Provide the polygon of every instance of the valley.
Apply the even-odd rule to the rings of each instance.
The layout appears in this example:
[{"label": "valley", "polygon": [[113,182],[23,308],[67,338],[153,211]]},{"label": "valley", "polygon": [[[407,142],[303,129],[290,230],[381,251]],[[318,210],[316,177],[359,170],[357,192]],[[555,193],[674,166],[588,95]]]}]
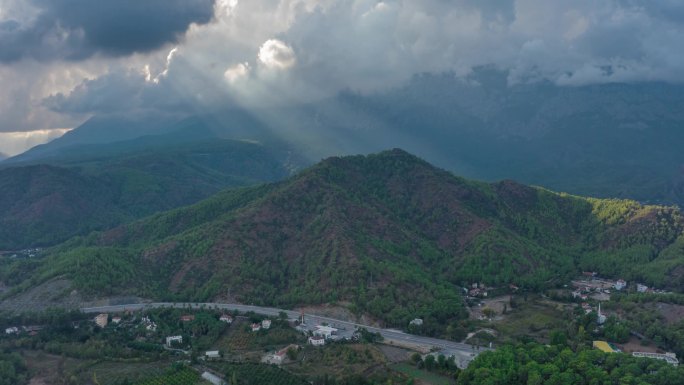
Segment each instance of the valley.
[{"label": "valley", "polygon": [[436,0],[0,0],[0,385],[683,385],[684,381],[684,57],[684,1]]},{"label": "valley", "polygon": [[[682,357],[682,322],[668,314],[649,319],[634,312],[634,306],[677,306],[681,303],[684,227],[680,211],[676,207],[645,206],[633,201],[594,199],[562,194],[509,181],[486,183],[463,179],[438,168],[400,149],[365,156],[331,157],[280,182],[224,190],[200,202],[71,239],[59,245],[35,251],[34,257],[18,258],[6,255],[0,262],[4,322],[29,309],[43,313],[53,307],[72,309],[79,320],[91,314],[146,314],[161,311],[226,312],[288,319],[293,328],[303,313],[309,327],[300,330],[313,334],[321,324],[338,329],[338,338],[351,338],[358,327],[382,340],[382,344],[404,351],[400,361],[368,361],[387,379],[431,378],[439,383],[466,381],[471,363],[520,343],[558,344],[580,352],[593,341],[605,339],[626,350],[645,353],[670,352]],[[287,371],[295,376],[326,375],[319,369],[298,370],[293,367]],[[259,364],[261,356],[253,351],[236,362]],[[241,345],[229,338],[220,343],[229,353]],[[453,359],[454,371],[446,364],[435,365],[439,355]],[[324,316],[317,309],[325,309],[346,319]],[[230,365],[221,366],[224,373],[243,370]],[[339,378],[352,378],[342,370],[333,372]],[[641,336],[637,341],[631,340],[630,333]],[[604,313],[597,315],[599,300]],[[411,361],[415,352],[421,359]]]}]

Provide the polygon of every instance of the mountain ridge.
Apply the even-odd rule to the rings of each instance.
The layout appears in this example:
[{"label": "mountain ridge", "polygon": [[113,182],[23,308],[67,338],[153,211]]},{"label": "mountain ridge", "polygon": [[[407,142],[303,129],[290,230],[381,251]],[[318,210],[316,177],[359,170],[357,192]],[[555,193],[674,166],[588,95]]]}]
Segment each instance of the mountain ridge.
[{"label": "mountain ridge", "polygon": [[64,158],[54,165],[38,164],[19,165],[0,168],[0,242],[0,249],[15,249],[39,246],[50,246],[74,236],[96,230],[101,230],[157,212],[193,203],[226,188],[278,180],[288,175],[300,165],[299,160],[286,149],[239,141],[211,138],[205,140],[160,142],[160,137],[151,137],[135,149],[127,145],[108,154],[106,150],[112,146],[96,145],[92,151]]},{"label": "mountain ridge", "polygon": [[195,205],[159,214],[100,233],[74,239],[52,250],[44,265],[35,272],[32,284],[57,276],[69,277],[80,292],[103,295],[138,295],[167,301],[232,299],[245,303],[286,306],[322,303],[348,303],[352,310],[368,313],[392,325],[405,325],[412,317],[421,316],[443,326],[465,317],[460,288],[476,281],[492,286],[517,285],[526,290],[538,290],[563,284],[584,269],[595,269],[607,276],[618,276],[678,290],[683,290],[684,224],[678,208],[644,206],[632,201],[583,198],[509,182],[485,183],[457,177],[399,149],[371,155],[329,158],[284,181],[222,192]]}]

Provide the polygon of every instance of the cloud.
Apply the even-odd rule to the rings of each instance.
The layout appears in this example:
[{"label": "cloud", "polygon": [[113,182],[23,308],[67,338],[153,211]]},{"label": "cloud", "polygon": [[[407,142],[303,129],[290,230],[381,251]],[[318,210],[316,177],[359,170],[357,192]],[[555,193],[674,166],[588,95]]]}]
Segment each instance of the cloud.
[{"label": "cloud", "polygon": [[31,0],[33,15],[23,22],[12,19],[1,21],[0,27],[0,62],[14,62],[26,58],[47,61],[56,59],[83,60],[97,54],[109,56],[124,56],[139,52],[150,52],[170,43],[177,43],[192,23],[201,24],[207,23],[212,19],[214,10],[214,0]]},{"label": "cloud", "polygon": [[24,151],[28,148],[48,142],[61,136],[71,129],[52,129],[50,130],[39,130],[23,132],[0,132],[0,160],[4,156],[14,156]]},{"label": "cloud", "polygon": [[284,70],[290,68],[296,64],[296,56],[293,49],[285,43],[277,39],[269,39],[260,47],[258,56],[259,60],[266,68],[273,69]]},{"label": "cloud", "polygon": [[246,63],[239,63],[235,65],[230,67],[225,71],[224,76],[228,82],[232,84],[241,79],[249,75],[251,69],[249,63],[245,62]]},{"label": "cloud", "polygon": [[[44,0],[0,0],[0,60],[7,63],[27,57],[42,60],[43,68],[26,60],[5,65],[0,75],[4,89],[0,91],[0,132],[69,126],[58,119],[73,121],[91,114],[146,109],[169,111],[193,111],[233,105],[254,106],[282,103],[295,103],[332,96],[342,89],[366,93],[400,86],[419,73],[450,73],[463,77],[479,66],[491,66],[508,72],[510,84],[547,80],[563,87],[597,83],[655,81],[684,83],[684,51],[679,48],[684,37],[684,1],[613,0],[608,2],[551,0],[380,0],[150,0],[146,1]],[[51,59],[72,59],[69,69]]]},{"label": "cloud", "polygon": [[144,73],[131,71],[128,72],[113,72],[97,78],[85,80],[67,94],[59,93],[50,96],[44,99],[43,104],[55,112],[84,114],[95,113],[108,113],[125,111],[140,108],[143,87],[146,80]]}]

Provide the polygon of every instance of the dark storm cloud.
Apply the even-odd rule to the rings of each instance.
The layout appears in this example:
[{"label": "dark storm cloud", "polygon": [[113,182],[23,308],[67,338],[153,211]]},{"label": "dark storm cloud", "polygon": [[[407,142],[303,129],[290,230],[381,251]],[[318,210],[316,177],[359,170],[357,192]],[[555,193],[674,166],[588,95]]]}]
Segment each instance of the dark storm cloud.
[{"label": "dark storm cloud", "polygon": [[146,52],[154,50],[168,43],[177,42],[192,23],[204,24],[212,20],[215,0],[34,0],[32,2],[39,10],[33,21],[22,24],[14,20],[3,21],[0,27],[0,61],[11,62],[30,57],[40,60],[62,59],[73,60],[85,59],[97,53],[112,56],[128,55],[137,52]]}]

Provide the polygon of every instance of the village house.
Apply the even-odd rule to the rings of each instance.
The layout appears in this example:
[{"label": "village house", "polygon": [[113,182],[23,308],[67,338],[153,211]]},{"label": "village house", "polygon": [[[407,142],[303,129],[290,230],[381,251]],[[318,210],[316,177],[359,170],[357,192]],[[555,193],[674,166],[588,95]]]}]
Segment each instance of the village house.
[{"label": "village house", "polygon": [[193,315],[182,315],[180,318],[181,321],[184,322],[190,322],[195,320],[195,316]]},{"label": "village house", "polygon": [[253,323],[251,326],[252,332],[258,332],[261,328],[261,324],[259,323]]},{"label": "village house", "polygon": [[648,291],[648,286],[638,283],[637,286],[637,292],[642,293],[644,293]]},{"label": "village house", "polygon": [[222,314],[219,319],[220,321],[225,322],[229,324],[231,324],[233,321],[233,317],[227,314]]},{"label": "village house", "polygon": [[117,324],[119,324],[121,322],[122,318],[117,316],[116,317],[112,317],[112,323]]},{"label": "village house", "polygon": [[96,324],[97,325],[102,328],[106,327],[108,323],[108,314],[104,313],[102,313],[95,317],[94,321]]},{"label": "village house", "polygon": [[166,346],[168,347],[172,347],[172,343],[176,342],[180,344],[182,344],[183,340],[183,337],[179,335],[175,336],[170,336],[166,337]]},{"label": "village house", "polygon": [[263,319],[261,323],[261,328],[264,329],[270,329],[271,325],[271,320],[267,319]]},{"label": "village house", "polygon": [[310,345],[317,346],[321,346],[325,345],[325,338],[321,336],[313,336],[308,338],[308,342]]},{"label": "village house", "polygon": [[219,351],[215,350],[217,351],[206,351],[205,354],[205,358],[208,359],[218,359],[220,358],[220,354]]},{"label": "village house", "polygon": [[19,329],[16,327],[5,328],[5,333],[9,335],[12,334],[17,334],[19,333]]},{"label": "village house", "polygon": [[264,362],[272,364],[281,365],[287,357],[287,353],[290,349],[297,350],[299,349],[299,345],[292,344],[274,353],[268,355],[264,358]]},{"label": "village house", "polygon": [[619,279],[614,283],[614,287],[616,290],[620,290],[624,289],[627,285],[627,282],[621,279]]},{"label": "village house", "polygon": [[287,350],[281,350],[273,354],[271,362],[274,364],[279,365],[285,360],[287,354]]}]

